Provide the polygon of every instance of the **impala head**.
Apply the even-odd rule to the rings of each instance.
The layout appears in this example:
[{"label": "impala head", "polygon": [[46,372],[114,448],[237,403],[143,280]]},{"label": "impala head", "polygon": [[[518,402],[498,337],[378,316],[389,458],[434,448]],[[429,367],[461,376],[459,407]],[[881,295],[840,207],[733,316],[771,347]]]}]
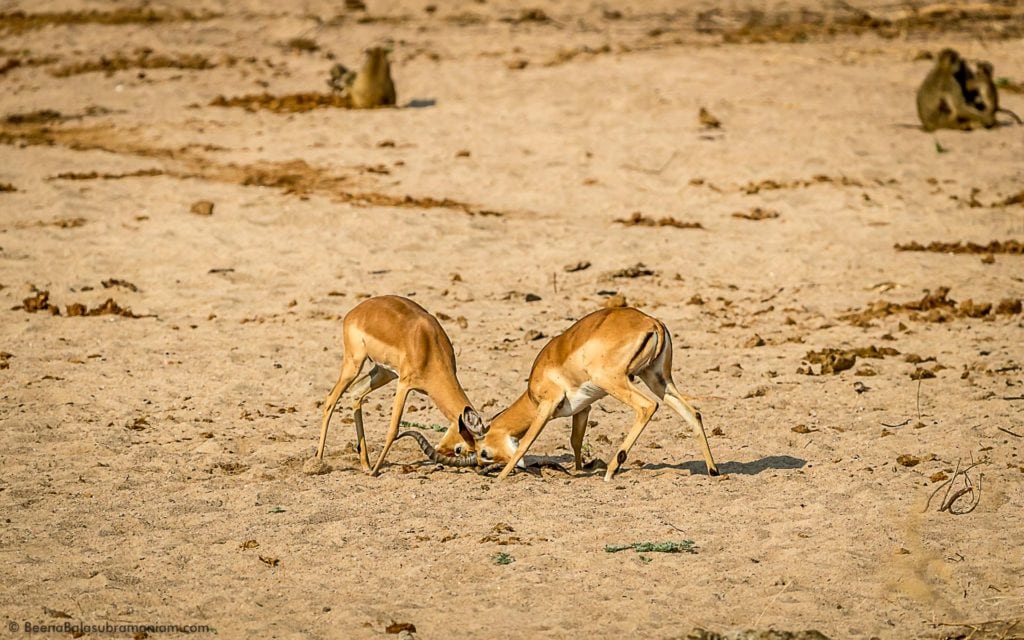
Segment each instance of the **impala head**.
[{"label": "impala head", "polygon": [[[496,432],[487,434],[477,444],[477,455],[478,465],[483,467],[495,464],[505,464],[512,458],[519,444],[519,440],[508,434],[500,434]],[[525,465],[520,459],[520,467]]]},{"label": "impala head", "polygon": [[482,424],[482,418],[472,407],[466,406],[462,413],[449,427],[436,448],[436,452],[440,455],[462,457],[467,456],[475,452],[476,448],[474,433],[468,425]]},{"label": "impala head", "polygon": [[399,434],[397,438],[408,437],[415,439],[424,453],[431,461],[449,466],[464,467],[477,466],[474,432],[470,430],[468,425],[483,424],[482,419],[475,410],[467,406],[457,420],[448,430],[436,449],[419,433],[414,431],[407,431]]},{"label": "impala head", "polygon": [[[503,411],[486,423],[477,416],[478,420],[466,423],[466,427],[476,441],[476,457],[478,466],[483,467],[499,463],[507,463],[513,456],[519,444],[519,439],[510,434],[506,423],[496,429],[491,428],[505,412]],[[521,459],[519,467],[524,465]]]},{"label": "impala head", "polygon": [[[518,446],[518,439],[508,434],[505,425],[496,429],[491,428],[504,412],[498,414],[488,424],[472,407],[466,407],[459,418],[456,432],[454,424],[436,450],[420,434],[413,432],[405,432],[398,437],[414,437],[423,451],[432,461],[451,466],[463,467],[472,466],[484,467],[497,463],[504,463],[511,459]],[[450,443],[450,452],[446,452],[441,448]],[[524,466],[522,459],[519,466]]]}]

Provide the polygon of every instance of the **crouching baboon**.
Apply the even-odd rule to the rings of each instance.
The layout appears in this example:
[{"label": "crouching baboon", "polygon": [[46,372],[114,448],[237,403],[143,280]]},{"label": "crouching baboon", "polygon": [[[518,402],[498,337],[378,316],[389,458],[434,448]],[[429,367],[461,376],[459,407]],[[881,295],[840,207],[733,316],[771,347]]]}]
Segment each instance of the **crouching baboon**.
[{"label": "crouching baboon", "polygon": [[396,91],[391,77],[388,57],[389,49],[374,47],[366,50],[366,60],[358,73],[352,72],[343,65],[337,63],[331,70],[328,85],[347,96],[351,108],[364,109],[396,105]]},{"label": "crouching baboon", "polygon": [[924,129],[929,132],[942,128],[967,130],[983,127],[992,127],[995,123],[994,114],[983,111],[969,101],[966,96],[967,85],[975,82],[974,74],[957,52],[951,49],[943,49],[939,54],[935,65],[917,91],[917,110]]},{"label": "crouching baboon", "polygon": [[1000,107],[997,88],[994,79],[994,67],[989,61],[978,61],[972,77],[965,82],[965,92],[976,108],[991,117],[994,125],[996,114],[1001,112],[1010,115],[1019,125],[1024,123],[1013,111]]}]

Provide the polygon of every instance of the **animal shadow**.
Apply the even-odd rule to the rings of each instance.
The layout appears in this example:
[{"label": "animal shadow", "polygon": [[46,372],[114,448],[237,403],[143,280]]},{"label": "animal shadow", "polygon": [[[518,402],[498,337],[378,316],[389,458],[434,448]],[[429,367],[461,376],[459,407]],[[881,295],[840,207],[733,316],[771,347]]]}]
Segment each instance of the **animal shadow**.
[{"label": "animal shadow", "polygon": [[412,109],[423,108],[427,108],[436,106],[436,99],[413,99],[409,101],[409,102],[402,106],[402,108]]},{"label": "animal shadow", "polygon": [[[775,455],[748,462],[725,462],[717,464],[721,474],[756,475],[769,470],[790,470],[803,468],[807,464],[806,460],[786,455]],[[707,475],[707,468],[704,460],[693,460],[678,464],[646,464],[640,468],[649,470],[668,469],[684,470],[696,475]]]}]

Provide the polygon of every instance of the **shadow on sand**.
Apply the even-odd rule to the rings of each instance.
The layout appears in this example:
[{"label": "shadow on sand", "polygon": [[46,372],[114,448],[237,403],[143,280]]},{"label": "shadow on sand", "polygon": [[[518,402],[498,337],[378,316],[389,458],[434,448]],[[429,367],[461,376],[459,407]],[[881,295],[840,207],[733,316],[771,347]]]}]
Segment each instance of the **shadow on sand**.
[{"label": "shadow on sand", "polygon": [[[806,460],[786,455],[775,455],[748,462],[725,462],[717,464],[722,475],[753,475],[772,470],[790,470],[803,468],[807,464]],[[530,456],[526,471],[534,475],[543,475],[542,470],[560,471],[568,477],[581,478],[604,474],[603,461],[593,460],[588,463],[589,470],[572,473],[573,459],[571,455],[562,454],[557,456],[543,457]],[[616,477],[639,471],[670,470],[687,471],[692,475],[707,475],[707,468],[704,460],[693,460],[677,464],[644,464],[640,466],[630,466],[628,462],[617,472]]]},{"label": "shadow on sand", "polygon": [[[786,455],[767,456],[751,462],[725,462],[717,464],[721,474],[754,475],[771,470],[786,470],[799,469],[808,464],[806,460]],[[678,464],[645,464],[641,469],[654,470],[665,469],[686,470],[692,474],[707,475],[707,468],[705,462],[701,460],[694,460]]]}]

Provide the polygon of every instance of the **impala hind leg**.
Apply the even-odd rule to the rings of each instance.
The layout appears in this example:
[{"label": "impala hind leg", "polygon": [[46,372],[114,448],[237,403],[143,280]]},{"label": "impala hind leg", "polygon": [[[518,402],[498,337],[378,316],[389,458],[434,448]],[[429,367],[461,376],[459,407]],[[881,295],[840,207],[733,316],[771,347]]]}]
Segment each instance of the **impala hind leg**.
[{"label": "impala hind leg", "polygon": [[401,419],[407,397],[412,389],[400,380],[396,392],[392,411],[391,420],[383,448],[371,472],[371,475],[377,475],[390,449],[398,434]]},{"label": "impala hind leg", "polygon": [[573,450],[575,467],[575,471],[581,471],[583,467],[582,456],[582,447],[590,413],[590,406],[583,408],[579,413],[572,416],[571,445]]},{"label": "impala hind leg", "polygon": [[678,391],[672,382],[668,381],[664,400],[670,407],[690,424],[701,446],[709,475],[717,477],[720,473],[714,461],[703,425],[701,413],[688,403]]},{"label": "impala hind leg", "polygon": [[394,373],[375,365],[368,374],[358,379],[352,386],[352,392],[355,397],[352,407],[357,439],[357,451],[362,469],[366,472],[370,472],[371,468],[369,463],[368,450],[364,432],[362,406],[368,394],[397,378]]},{"label": "impala hind leg", "polygon": [[625,461],[630,450],[656,411],[658,404],[635,387],[624,376],[621,381],[615,380],[606,381],[602,383],[595,380],[607,393],[633,409],[636,415],[633,425],[619,449],[609,462],[604,479],[606,482],[611,480],[616,472]]},{"label": "impala hind leg", "polygon": [[347,349],[346,350],[339,377],[324,403],[321,430],[319,443],[316,453],[316,458],[322,460],[325,448],[329,424],[337,403],[341,396],[355,380],[359,374],[365,361],[365,357],[361,355],[357,357]]}]

